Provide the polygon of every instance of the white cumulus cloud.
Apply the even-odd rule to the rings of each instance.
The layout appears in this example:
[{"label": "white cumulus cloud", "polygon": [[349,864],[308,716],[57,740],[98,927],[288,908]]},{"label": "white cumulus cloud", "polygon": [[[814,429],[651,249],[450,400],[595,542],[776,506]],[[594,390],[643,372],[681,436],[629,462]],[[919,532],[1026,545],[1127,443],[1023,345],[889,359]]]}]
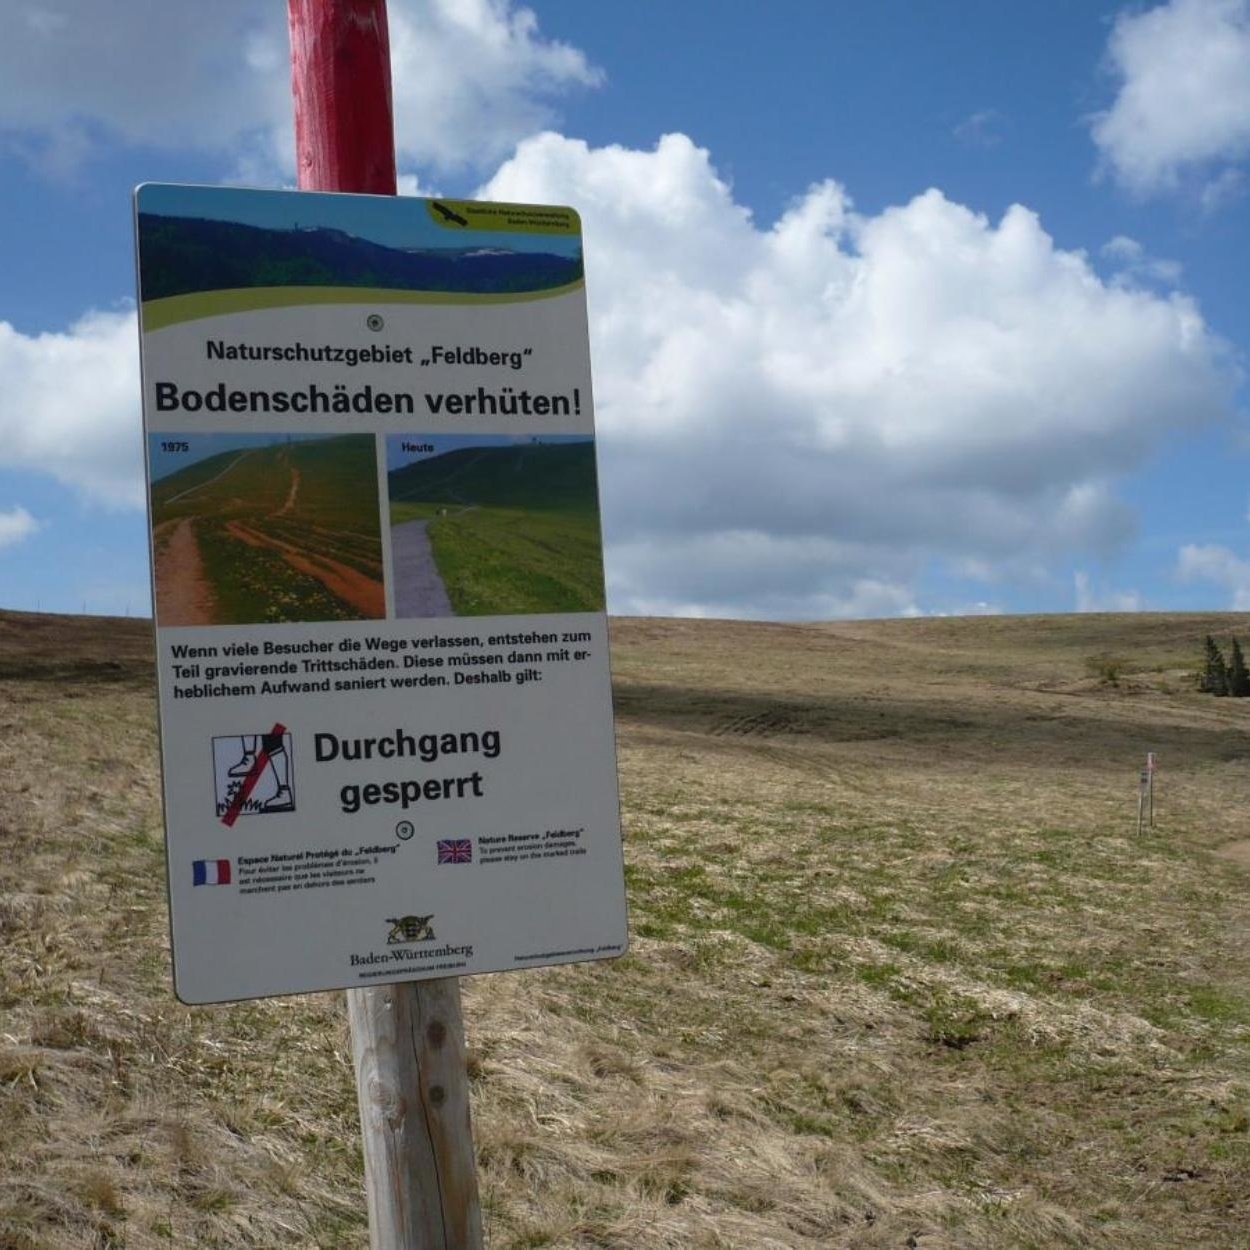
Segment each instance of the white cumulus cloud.
[{"label": "white cumulus cloud", "polygon": [[1187,174],[1202,179],[1201,200],[1210,208],[1241,183],[1235,165],[1250,155],[1250,0],[1171,0],[1146,11],[1125,10],[1117,17],[1108,43],[1107,60],[1120,85],[1111,107],[1092,120],[1092,136],[1108,168],[1126,187],[1143,194],[1175,189]]},{"label": "white cumulus cloud", "polygon": [[1121,285],[1130,285],[1151,282],[1166,286],[1177,286],[1183,277],[1183,268],[1178,262],[1152,256],[1147,253],[1141,243],[1127,236],[1117,235],[1103,245],[1100,251],[1102,256],[1118,268],[1112,280]]},{"label": "white cumulus cloud", "polygon": [[90,312],[64,332],[25,335],[0,320],[0,467],[45,472],[90,500],[110,506],[136,507],[142,504],[142,443],[137,332],[134,312]]},{"label": "white cumulus cloud", "polygon": [[1142,610],[1142,597],[1136,590],[1117,591],[1098,588],[1088,573],[1082,569],[1074,573],[1075,610],[1080,613],[1113,612],[1137,612]]},{"label": "white cumulus cloud", "polygon": [[[222,153],[253,179],[293,169],[290,76],[285,5],[247,0],[215,0],[210,4],[144,0],[102,5],[96,0],[19,0],[0,41],[0,141],[56,169],[74,168],[87,156],[95,133],[129,144],[198,149]],[[554,121],[551,101],[569,89],[596,86],[603,76],[577,48],[543,37],[533,12],[508,0],[391,0],[389,8],[397,152],[401,162],[456,168],[494,160],[524,136]]]},{"label": "white cumulus cloud", "polygon": [[1225,589],[1231,597],[1228,606],[1231,610],[1250,611],[1250,560],[1243,559],[1227,548],[1219,545],[1190,544],[1183,547],[1178,555],[1177,574],[1181,580],[1189,582],[1199,581],[1212,583]]},{"label": "white cumulus cloud", "polygon": [[[1225,348],[1184,293],[1100,278],[1084,254],[1057,247],[1033,212],[1016,205],[994,222],[932,190],[874,215],[860,214],[834,181],[812,186],[774,224],[757,224],[717,174],[707,153],[682,135],[667,135],[651,150],[599,148],[546,132],[522,142],[481,192],[497,199],[574,203],[584,217],[611,599],[613,610],[788,618],[908,614],[955,606],[925,603],[917,589],[932,570],[973,569],[978,580],[1003,584],[1067,559],[1111,553],[1133,535],[1136,517],[1116,495],[1115,479],[1143,464],[1168,432],[1230,417],[1237,374]],[[45,471],[90,500],[129,507],[142,504],[139,380],[133,312],[92,312],[63,332],[27,336],[0,322],[0,466]],[[1119,264],[1141,260],[1125,239],[1110,249]]]},{"label": "white cumulus cloud", "polygon": [[1110,551],[1133,534],[1134,514],[1114,495],[1113,480],[1145,462],[1165,431],[1231,416],[1235,370],[1191,298],[1101,280],[1083,254],[1057,248],[1033,212],[1015,205],[995,223],[933,190],[875,215],[858,215],[839,184],[814,185],[772,226],[757,225],[713,169],[708,154],[682,135],[667,135],[652,151],[600,148],[548,133],[523,143],[481,193],[503,199],[573,203],[583,214],[613,604],[617,609],[801,616],[914,611],[916,577],[931,562],[1005,573],[1070,553]]},{"label": "white cumulus cloud", "polygon": [[549,101],[570,88],[599,86],[603,72],[590,64],[581,51],[565,43],[542,38],[533,11],[501,0],[392,1],[389,20],[391,39],[397,153],[401,162],[430,163],[442,168],[455,168],[498,158],[513,147],[518,140],[547,126],[556,118]]},{"label": "white cumulus cloud", "polygon": [[245,0],[217,0],[211,5],[167,3],[163,0],[135,0],[119,5],[102,5],[90,0],[21,0],[6,17],[6,35],[0,42],[0,131],[11,145],[60,167],[75,165],[87,154],[94,132],[131,144],[194,147],[221,150],[241,142],[261,143],[283,104],[290,113],[289,72],[282,67],[286,40],[282,8],[255,5]]},{"label": "white cumulus cloud", "polygon": [[35,533],[40,528],[40,524],[26,509],[18,504],[7,510],[0,510],[0,550],[18,544]]}]

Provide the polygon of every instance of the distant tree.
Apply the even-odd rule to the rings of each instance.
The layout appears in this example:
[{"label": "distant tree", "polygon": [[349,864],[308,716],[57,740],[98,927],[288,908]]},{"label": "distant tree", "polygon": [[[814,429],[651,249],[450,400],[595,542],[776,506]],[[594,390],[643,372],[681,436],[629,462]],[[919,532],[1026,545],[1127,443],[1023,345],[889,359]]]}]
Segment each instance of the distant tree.
[{"label": "distant tree", "polygon": [[1242,697],[1250,696],[1250,671],[1248,671],[1242,651],[1238,641],[1234,639],[1231,645],[1230,657],[1227,670],[1227,687],[1229,696]]},{"label": "distant tree", "polygon": [[1228,694],[1228,670],[1223,656],[1213,638],[1209,634],[1205,639],[1205,653],[1203,666],[1198,685],[1200,691],[1220,696]]}]

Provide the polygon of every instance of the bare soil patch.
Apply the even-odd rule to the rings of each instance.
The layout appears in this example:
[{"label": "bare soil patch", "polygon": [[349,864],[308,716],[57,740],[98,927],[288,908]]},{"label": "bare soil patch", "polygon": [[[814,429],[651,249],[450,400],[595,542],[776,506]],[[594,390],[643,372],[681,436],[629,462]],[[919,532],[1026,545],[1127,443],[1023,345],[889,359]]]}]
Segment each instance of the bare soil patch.
[{"label": "bare soil patch", "polygon": [[280,516],[290,513],[294,508],[298,496],[300,483],[300,474],[298,469],[291,468],[291,483],[289,492],[282,506],[275,515]]},{"label": "bare soil patch", "polygon": [[233,538],[250,546],[273,550],[294,568],[317,579],[332,593],[357,609],[367,618],[385,617],[384,588],[382,583],[338,561],[300,549],[294,545],[258,531],[242,522],[230,520],[224,528]]},{"label": "bare soil patch", "polygon": [[187,518],[170,523],[155,535],[157,600],[156,605],[157,617],[164,626],[205,625],[213,623],[213,597],[205,579],[193,522]]}]

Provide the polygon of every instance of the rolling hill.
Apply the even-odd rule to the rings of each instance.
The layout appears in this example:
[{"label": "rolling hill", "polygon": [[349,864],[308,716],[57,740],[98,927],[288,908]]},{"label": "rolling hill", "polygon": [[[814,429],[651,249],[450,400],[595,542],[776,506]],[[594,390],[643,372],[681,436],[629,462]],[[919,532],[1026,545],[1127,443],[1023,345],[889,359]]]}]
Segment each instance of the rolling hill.
[{"label": "rolling hill", "polygon": [[596,464],[593,441],[570,443],[542,443],[462,448],[412,463],[388,474],[388,492],[392,502],[415,502],[550,511],[597,512]]},{"label": "rolling hill", "polygon": [[[1250,939],[1250,706],[1193,690],[1204,635],[1250,637],[1250,615],[1139,615],[782,624],[614,619],[612,644],[632,947],[622,960],[468,979],[464,989],[474,1123],[487,1241],[492,1250],[668,1250],[672,1247],[915,1250],[1240,1250],[1250,1223]],[[0,1246],[45,1249],[367,1245],[356,1112],[342,995],[319,995],[199,1010],[178,1005],[170,987],[148,622],[0,613],[0,1161]],[[1159,753],[1156,826],[1135,835],[1137,772],[1148,749]]]}]

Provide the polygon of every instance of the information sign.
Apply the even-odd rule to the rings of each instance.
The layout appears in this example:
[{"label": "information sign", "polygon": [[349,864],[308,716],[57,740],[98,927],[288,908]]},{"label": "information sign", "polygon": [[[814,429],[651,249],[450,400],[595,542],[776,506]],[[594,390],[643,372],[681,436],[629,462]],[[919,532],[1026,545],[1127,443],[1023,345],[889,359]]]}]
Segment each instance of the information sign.
[{"label": "information sign", "polygon": [[626,928],[580,225],[569,208],[146,184],[136,192],[144,399],[169,880],[176,992],[195,1003],[529,967],[622,954]]}]

